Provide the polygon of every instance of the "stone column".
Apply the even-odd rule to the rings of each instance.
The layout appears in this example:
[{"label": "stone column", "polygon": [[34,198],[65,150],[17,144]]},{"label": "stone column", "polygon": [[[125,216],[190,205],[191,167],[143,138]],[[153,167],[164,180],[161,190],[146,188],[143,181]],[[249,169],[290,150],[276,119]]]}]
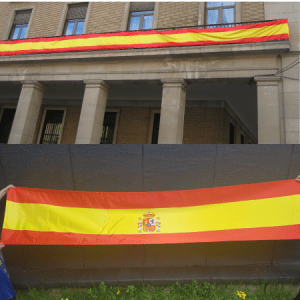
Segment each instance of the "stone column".
[{"label": "stone column", "polygon": [[106,106],[108,91],[110,85],[103,81],[89,80],[84,81],[86,85],[80,117],[75,144],[99,144],[100,142],[102,132],[102,128]]},{"label": "stone column", "polygon": [[32,144],[35,130],[37,122],[39,112],[42,101],[44,89],[44,85],[38,82],[34,81],[25,81],[21,83],[23,84],[16,111],[12,127],[8,142],[8,144]]},{"label": "stone column", "polygon": [[186,92],[187,84],[185,80],[181,79],[162,79],[163,87],[161,110],[160,123],[159,129],[158,144],[182,144],[183,138],[184,117],[185,111]]},{"label": "stone column", "polygon": [[258,121],[258,144],[280,144],[280,123],[279,116],[280,118],[279,101],[279,84],[280,78],[276,77],[268,76],[258,76],[254,78],[257,84],[257,99]]}]

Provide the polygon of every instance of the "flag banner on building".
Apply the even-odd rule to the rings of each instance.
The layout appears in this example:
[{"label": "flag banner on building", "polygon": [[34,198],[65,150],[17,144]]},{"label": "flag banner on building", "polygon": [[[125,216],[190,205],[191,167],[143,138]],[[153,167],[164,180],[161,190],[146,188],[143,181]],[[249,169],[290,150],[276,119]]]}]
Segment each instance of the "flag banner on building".
[{"label": "flag banner on building", "polygon": [[150,48],[167,47],[190,46],[213,45],[225,44],[250,43],[269,41],[273,41],[285,39],[289,39],[289,34],[288,19],[282,19],[262,23],[232,27],[201,29],[191,28],[187,29],[137,31],[82,35],[47,38],[28,39],[20,40],[0,41],[0,55],[12,55],[42,53],[51,53],[77,51],[104,50],[130,49],[139,48]]},{"label": "flag banner on building", "polygon": [[5,215],[2,233],[2,241],[6,244],[37,244],[48,245],[52,244],[69,245],[152,244],[206,242],[229,241],[274,240],[300,239],[300,182],[292,180],[192,190],[153,192],[89,192],[50,190],[15,187],[8,191]]}]

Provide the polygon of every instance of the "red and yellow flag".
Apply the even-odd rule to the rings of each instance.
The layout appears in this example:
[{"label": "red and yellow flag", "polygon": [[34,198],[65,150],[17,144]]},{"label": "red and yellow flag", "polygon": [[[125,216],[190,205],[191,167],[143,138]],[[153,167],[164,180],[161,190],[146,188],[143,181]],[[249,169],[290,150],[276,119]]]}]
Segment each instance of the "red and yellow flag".
[{"label": "red and yellow flag", "polygon": [[0,41],[0,55],[17,55],[22,54],[45,53],[79,51],[102,50],[114,50],[123,49],[146,48],[171,47],[186,46],[212,45],[225,44],[249,43],[289,39],[289,35],[288,18],[256,24],[232,27],[203,29],[197,29],[159,30],[122,32],[98,34],[91,34],[74,36],[30,39],[7,41]]},{"label": "red and yellow flag", "polygon": [[7,197],[5,216],[2,234],[2,241],[6,244],[37,244],[48,245],[52,244],[69,245],[149,244],[184,243],[202,242],[300,239],[300,183],[295,180],[287,180],[273,182],[191,190],[156,192],[88,192],[50,190],[16,187],[9,190]]}]

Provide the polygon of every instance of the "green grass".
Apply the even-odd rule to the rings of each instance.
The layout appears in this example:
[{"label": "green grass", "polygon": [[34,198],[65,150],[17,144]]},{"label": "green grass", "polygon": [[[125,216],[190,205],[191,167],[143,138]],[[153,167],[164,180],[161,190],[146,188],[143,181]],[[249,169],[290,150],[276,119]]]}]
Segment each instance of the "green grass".
[{"label": "green grass", "polygon": [[[24,291],[17,291],[17,300],[36,300],[40,299],[51,300],[94,300],[98,299],[105,300],[117,299],[142,300],[150,299],[157,300],[187,300],[191,299],[216,300],[245,299],[262,300],[266,299],[275,300],[279,299],[286,300],[292,300],[298,292],[299,286],[288,284],[282,285],[273,283],[257,285],[236,285],[232,284],[222,285],[218,285],[207,283],[198,283],[194,279],[191,284],[182,284],[176,283],[170,286],[130,285],[124,287],[112,286],[107,286],[103,283],[95,285],[93,288],[82,288],[78,287],[72,288],[58,289],[30,288]],[[238,291],[243,292],[245,296],[237,295]]]}]

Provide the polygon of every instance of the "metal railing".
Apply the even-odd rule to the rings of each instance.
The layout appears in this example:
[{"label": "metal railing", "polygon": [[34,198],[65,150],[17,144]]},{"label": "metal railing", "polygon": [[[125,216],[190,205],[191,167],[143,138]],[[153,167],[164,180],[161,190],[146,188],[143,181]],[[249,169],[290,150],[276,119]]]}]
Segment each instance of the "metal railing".
[{"label": "metal railing", "polygon": [[162,30],[169,30],[188,29],[192,28],[199,29],[203,29],[220,28],[233,27],[249,25],[254,24],[258,24],[268,22],[277,21],[275,20],[264,20],[260,21],[243,22],[231,23],[214,24],[204,25],[186,26],[177,27],[159,28],[144,30],[143,31],[157,30],[161,31]]},{"label": "metal railing", "polygon": [[[158,28],[149,29],[145,30],[140,30],[144,32],[145,32],[153,30],[162,31],[172,30],[185,29],[192,29],[190,28],[199,29],[205,29],[220,28],[233,27],[249,25],[254,24],[258,24],[267,22],[276,21],[277,20],[263,20],[261,21],[242,22],[232,23],[215,24],[205,25],[185,26],[176,27]],[[51,37],[44,37],[28,38],[17,41],[23,41],[29,39],[53,38],[58,38],[58,36],[49,36]],[[113,31],[114,32],[110,32],[92,33],[93,34],[108,34],[112,33],[121,32],[123,31]],[[82,34],[78,35],[74,35],[74,37],[77,37],[86,35],[88,34]],[[127,30],[122,32],[125,32],[136,32]],[[67,37],[65,36],[59,36],[60,37]],[[67,36],[70,37],[72,36]]]}]

